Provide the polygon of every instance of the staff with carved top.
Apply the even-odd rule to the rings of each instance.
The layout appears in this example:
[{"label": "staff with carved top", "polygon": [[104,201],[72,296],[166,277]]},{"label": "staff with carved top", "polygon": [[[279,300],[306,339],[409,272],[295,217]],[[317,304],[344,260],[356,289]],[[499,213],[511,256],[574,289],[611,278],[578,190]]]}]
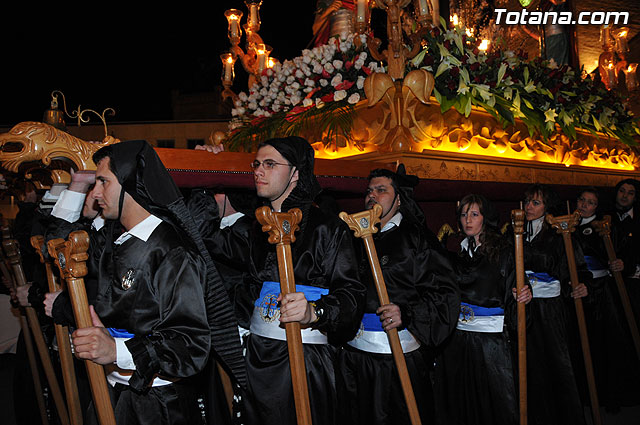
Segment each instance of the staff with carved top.
[{"label": "staff with carved top", "polygon": [[[30,326],[33,332],[33,336],[36,344],[47,380],[49,384],[59,417],[63,425],[69,424],[69,418],[60,387],[58,383],[46,342],[45,342],[37,315],[33,307],[27,305],[25,312]],[[23,286],[27,284],[20,256],[20,252],[17,241],[13,239],[3,240],[3,248],[9,262],[13,270],[16,286]]]},{"label": "staff with carved top", "polygon": [[[28,361],[31,372],[35,393],[36,402],[38,406],[41,421],[43,425],[49,424],[47,410],[43,394],[41,390],[42,386],[40,378],[39,368],[36,357],[31,333],[24,309],[16,302],[20,309],[19,321]],[[0,270],[5,281],[15,290],[15,281],[6,263],[4,256],[0,252]]]},{"label": "staff with carved top", "polygon": [[[73,359],[69,337],[68,327],[54,324],[57,341],[67,405],[70,415],[70,421],[72,425],[78,425],[83,423],[82,416],[82,409],[80,403]],[[31,244],[39,255],[41,261],[45,266],[48,283],[49,292],[55,292],[60,290],[60,286],[57,282],[52,269],[50,261],[45,259],[43,249],[45,249],[44,239],[42,235],[31,236]]]},{"label": "staff with carved top", "polygon": [[[581,298],[574,298],[575,307],[587,378],[593,416],[593,420],[595,424],[601,424],[602,420],[599,410],[599,404],[592,363],[587,330],[583,306]],[[571,236],[580,218],[580,212],[575,210],[574,214],[570,215],[555,217],[549,214],[546,216],[546,220],[558,233],[562,235],[570,274],[572,289],[577,289],[580,284],[576,263],[575,254]]]},{"label": "staff with carved top", "polygon": [[303,215],[291,249],[291,269],[296,283],[295,292],[281,293],[281,283],[286,279],[278,265],[277,250],[257,220],[247,217],[239,220],[252,220],[221,229],[216,219],[202,226],[205,243],[213,259],[245,273],[242,296],[235,297],[236,311],[251,311],[250,332],[246,340],[247,394],[239,394],[244,407],[244,422],[249,424],[272,425],[292,425],[297,423],[297,410],[290,408],[295,389],[292,384],[287,328],[289,323],[300,323],[311,416],[314,425],[337,424],[340,414],[335,374],[336,346],[356,336],[363,308],[366,289],[359,279],[356,258],[349,229],[338,217],[325,212],[314,203],[320,192],[320,186],[314,174],[314,150],[306,139],[291,137],[265,140],[259,146],[254,160],[251,164],[257,193],[267,208],[275,212],[299,209]]},{"label": "staff with carved top", "polygon": [[[527,425],[527,376],[526,337],[526,316],[525,305],[522,303],[518,303],[517,307],[518,363],[519,404],[520,424]],[[516,268],[516,290],[519,294],[524,287],[525,271],[524,267],[523,240],[525,213],[522,209],[518,209],[511,212],[511,216],[514,235],[515,262]]]},{"label": "staff with carved top", "polygon": [[[633,311],[622,275],[620,271],[612,271],[623,307],[629,326],[638,358],[640,359],[640,337],[637,324],[634,315]],[[607,215],[601,220],[591,222],[597,230],[604,241],[609,261],[612,262],[617,259],[610,234],[611,232],[611,217]]]},{"label": "staff with carved top", "polygon": [[342,403],[343,423],[394,424],[432,423],[434,419],[434,403],[428,365],[434,364],[426,350],[440,346],[451,333],[457,320],[460,302],[450,262],[439,250],[439,243],[426,227],[424,214],[413,198],[413,191],[419,179],[407,174],[402,163],[397,170],[379,169],[371,171],[364,204],[367,210],[351,215],[342,212],[340,216],[364,243],[360,245],[361,257],[360,270],[362,279],[367,285],[367,300],[360,333],[343,347],[339,355],[339,398]]},{"label": "staff with carved top", "polygon": [[[302,218],[302,212],[297,208],[285,213],[272,212],[269,207],[260,207],[256,212],[256,218],[263,227],[263,231],[269,233],[269,242],[276,245],[276,250],[280,280],[280,299],[288,294],[297,292],[293,270],[290,244],[295,241],[295,233]],[[292,381],[297,420],[298,425],[311,425],[311,417],[303,350],[299,322],[286,322],[285,327]]]},{"label": "staff with carved top", "polygon": [[[48,242],[47,246],[49,254],[54,260],[60,271],[60,275],[66,280],[67,288],[72,305],[76,322],[78,329],[87,328],[93,326],[83,278],[87,273],[86,260],[88,259],[87,250],[89,246],[89,239],[87,233],[83,231],[71,232],[67,241],[60,239],[54,239]],[[110,399],[104,366],[87,359],[85,364],[92,394],[96,416],[100,425],[115,425],[116,421]]]}]

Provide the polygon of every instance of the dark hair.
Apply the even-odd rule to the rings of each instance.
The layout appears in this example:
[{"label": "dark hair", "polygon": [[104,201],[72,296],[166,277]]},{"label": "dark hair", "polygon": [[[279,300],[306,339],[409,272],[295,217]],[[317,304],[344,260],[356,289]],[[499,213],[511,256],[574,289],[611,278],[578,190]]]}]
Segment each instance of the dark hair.
[{"label": "dark hair", "polygon": [[528,187],[524,192],[525,200],[531,199],[537,195],[541,197],[545,207],[545,214],[549,213],[553,215],[558,215],[559,211],[560,204],[560,200],[556,192],[552,190],[549,186],[542,184],[537,183]]},{"label": "dark hair", "polygon": [[373,178],[385,177],[391,179],[391,184],[396,194],[399,192],[399,185],[397,180],[398,176],[397,173],[387,169],[379,168],[371,171],[368,177],[369,183]]},{"label": "dark hair", "polygon": [[479,239],[480,243],[479,252],[486,254],[491,262],[497,263],[500,250],[505,242],[499,230],[498,223],[499,215],[493,203],[484,196],[479,194],[467,194],[460,202],[457,208],[456,214],[458,226],[460,226],[461,214],[469,209],[471,205],[476,204],[478,207],[483,217],[483,227]]},{"label": "dark hair", "polygon": [[636,193],[634,197],[634,201],[633,204],[634,206],[639,204],[640,203],[640,199],[638,195],[640,191],[640,181],[636,179],[630,178],[629,178],[619,181],[614,188],[614,201],[617,196],[617,194],[619,190],[624,184],[628,184],[634,187]]},{"label": "dark hair", "polygon": [[594,195],[598,201],[599,203],[600,199],[600,194],[597,188],[592,186],[590,186],[585,188],[578,193],[578,198],[584,194],[585,193],[590,193]]},{"label": "dark hair", "polygon": [[106,158],[109,158],[109,168],[112,173],[117,176],[116,165],[113,160],[113,150],[111,145],[108,145],[101,148],[93,154],[92,159],[96,167],[100,161]]}]

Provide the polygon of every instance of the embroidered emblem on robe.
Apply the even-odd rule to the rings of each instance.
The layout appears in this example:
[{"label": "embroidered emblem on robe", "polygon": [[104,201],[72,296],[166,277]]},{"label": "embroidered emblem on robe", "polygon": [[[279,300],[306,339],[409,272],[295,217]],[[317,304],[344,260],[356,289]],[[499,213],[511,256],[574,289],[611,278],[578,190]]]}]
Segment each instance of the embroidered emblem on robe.
[{"label": "embroidered emblem on robe", "polygon": [[121,282],[121,286],[123,290],[127,290],[131,288],[131,287],[135,282],[135,270],[133,269],[128,269],[124,276],[122,278]]},{"label": "embroidered emblem on robe", "polygon": [[584,229],[583,232],[584,235],[591,235],[593,233],[593,229],[590,227],[588,227]]},{"label": "embroidered emblem on robe", "polygon": [[389,257],[386,255],[385,255],[381,257],[380,262],[381,265],[386,265],[389,261]]},{"label": "embroidered emblem on robe", "polygon": [[259,308],[260,316],[264,322],[270,323],[274,321],[279,318],[280,314],[278,307],[277,298],[277,294],[267,294],[260,302]]},{"label": "embroidered emblem on robe", "polygon": [[467,323],[473,321],[474,319],[475,314],[472,308],[466,305],[461,305],[461,307],[459,319],[460,322]]}]

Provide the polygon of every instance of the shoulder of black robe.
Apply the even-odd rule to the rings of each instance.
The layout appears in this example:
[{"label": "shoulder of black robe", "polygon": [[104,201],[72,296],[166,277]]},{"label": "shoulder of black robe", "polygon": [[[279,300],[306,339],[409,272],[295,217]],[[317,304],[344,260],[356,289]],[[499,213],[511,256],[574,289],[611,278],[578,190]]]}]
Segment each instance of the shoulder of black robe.
[{"label": "shoulder of black robe", "polygon": [[122,187],[135,201],[152,214],[184,231],[195,245],[206,264],[207,272],[206,286],[203,290],[207,312],[207,317],[211,332],[211,345],[216,356],[240,386],[246,387],[246,369],[238,336],[237,323],[227,294],[218,272],[202,240],[201,236],[178,188],[151,145],[144,141],[128,141],[107,146],[100,149],[94,156],[99,158],[100,150],[107,149],[111,151],[111,157],[117,159],[111,164]]}]

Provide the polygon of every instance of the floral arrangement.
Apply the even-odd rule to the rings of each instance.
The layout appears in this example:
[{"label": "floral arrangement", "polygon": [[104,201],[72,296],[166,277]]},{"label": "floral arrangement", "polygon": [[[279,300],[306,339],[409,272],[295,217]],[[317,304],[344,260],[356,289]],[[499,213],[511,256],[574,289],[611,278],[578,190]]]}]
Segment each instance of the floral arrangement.
[{"label": "floral arrangement", "polygon": [[316,135],[319,140],[325,132],[330,138],[339,134],[347,134],[351,127],[353,106],[364,98],[364,79],[373,72],[382,72],[380,65],[371,59],[366,46],[366,39],[363,35],[359,40],[355,40],[353,34],[343,38],[333,38],[325,45],[303,50],[302,56],[276,64],[272,69],[266,69],[255,84],[250,89],[249,94],[240,93],[232,110],[231,133],[229,144],[232,148],[250,148],[254,140],[263,140],[267,138],[304,133]]},{"label": "floral arrangement", "polygon": [[[441,26],[422,32],[424,49],[414,58],[407,62],[407,72],[413,69],[425,69],[434,75],[435,83],[433,94],[440,104],[443,113],[452,108],[469,117],[473,105],[483,108],[506,127],[519,119],[528,127],[530,135],[538,134],[546,140],[558,127],[568,136],[575,139],[577,129],[606,134],[630,145],[637,145],[635,140],[640,134],[639,120],[632,116],[617,92],[606,90],[600,81],[588,74],[538,58],[530,60],[521,52],[514,52],[505,48],[495,48],[488,53],[480,50],[478,41],[466,34],[464,27],[447,28],[443,20]],[[373,72],[385,72],[380,64],[371,58],[364,35],[357,40],[351,35],[345,38],[331,38],[328,44],[303,51],[302,55],[264,71],[248,93],[240,93],[232,111],[231,132],[228,142],[231,149],[250,149],[256,142],[268,138],[304,133],[310,140],[333,140],[340,135],[348,138],[353,124],[354,105],[364,98],[364,79]]]},{"label": "floral arrangement", "polygon": [[473,104],[483,108],[504,125],[514,124],[517,117],[527,125],[531,135],[538,133],[545,139],[556,130],[556,124],[567,135],[575,140],[577,128],[589,131],[605,133],[629,145],[635,145],[634,137],[640,135],[638,120],[634,119],[616,91],[607,91],[602,83],[584,72],[577,72],[566,65],[558,66],[553,60],[547,61],[537,58],[530,61],[524,53],[495,47],[489,54],[479,50],[477,41],[466,34],[464,28],[457,27],[444,31],[440,28],[434,28],[424,36],[427,47],[411,61],[411,65],[434,72],[435,82],[434,95],[440,104],[443,112],[453,107],[468,117]]}]

